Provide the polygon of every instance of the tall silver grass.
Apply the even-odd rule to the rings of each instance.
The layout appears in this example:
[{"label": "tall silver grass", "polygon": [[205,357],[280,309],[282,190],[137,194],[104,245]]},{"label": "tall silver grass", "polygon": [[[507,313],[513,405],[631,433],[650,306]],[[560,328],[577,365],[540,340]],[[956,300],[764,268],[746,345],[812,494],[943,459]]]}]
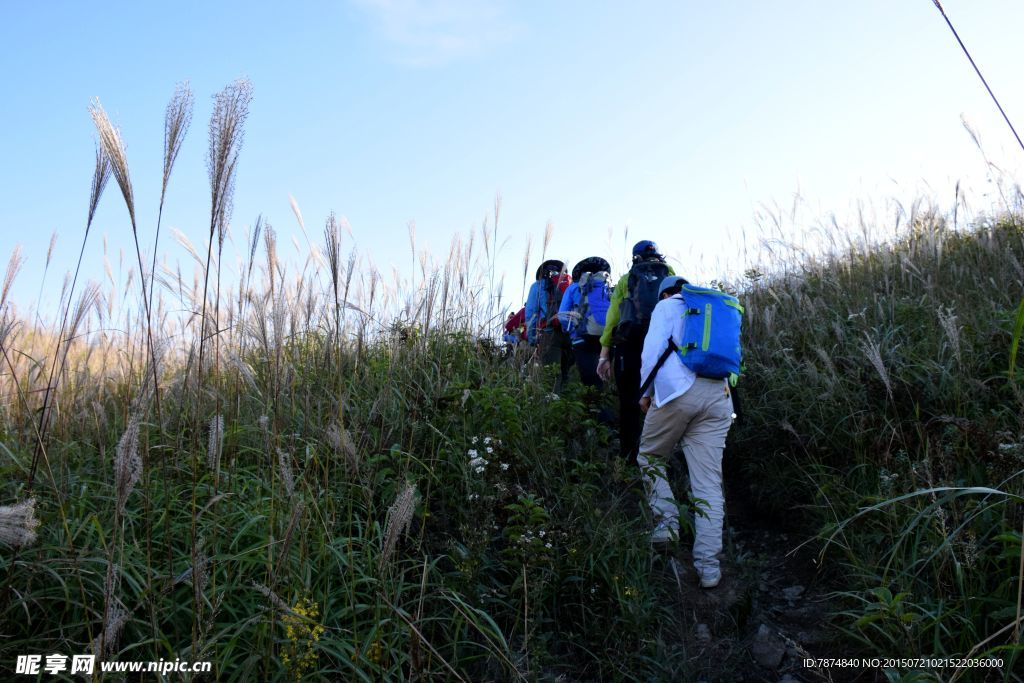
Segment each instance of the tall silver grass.
[{"label": "tall silver grass", "polygon": [[124,144],[120,132],[113,126],[98,99],[94,99],[89,108],[99,139],[104,154],[109,161],[111,171],[121,190],[133,227],[136,225],[134,196],[129,171]]},{"label": "tall silver grass", "polygon": [[209,468],[215,475],[219,475],[224,434],[224,420],[223,415],[217,414],[210,419],[208,431],[207,463]]},{"label": "tall silver grass", "polygon": [[336,422],[332,422],[328,427],[326,431],[326,435],[328,442],[336,452],[344,456],[346,468],[350,477],[355,478],[359,477],[360,464],[359,453],[349,431]]},{"label": "tall silver grass", "polygon": [[289,498],[294,494],[295,482],[291,464],[291,456],[281,449],[277,449],[278,459],[278,472]]},{"label": "tall silver grass", "polygon": [[137,415],[132,415],[129,419],[128,424],[116,448],[114,463],[116,499],[116,509],[118,516],[123,515],[127,500],[140,478],[142,471],[142,462],[139,452],[139,421]]},{"label": "tall silver grass", "polygon": [[400,536],[408,530],[415,510],[416,492],[416,485],[408,482],[405,487],[398,493],[395,500],[387,512],[384,539],[380,562],[381,567],[390,560]]},{"label": "tall silver grass", "polygon": [[97,143],[95,154],[95,164],[91,187],[89,206],[87,215],[86,234],[87,235],[93,221],[98,205],[100,198],[111,173],[111,168],[110,161],[106,154],[102,145]]},{"label": "tall silver grass", "polygon": [[130,177],[124,143],[119,131],[113,126],[98,99],[94,99],[90,107],[90,112],[95,125],[103,152],[109,160],[111,171],[121,190],[130,218],[140,277],[143,304],[146,316],[146,339],[152,362],[153,380],[158,416],[159,414],[159,389],[154,345],[152,331],[151,300],[148,289],[147,281],[140,248],[133,189]]},{"label": "tall silver grass", "polygon": [[61,323],[57,336],[57,347],[54,352],[44,393],[37,429],[38,437],[27,481],[28,491],[32,488],[40,460],[43,456],[45,448],[44,444],[47,432],[48,420],[51,410],[51,404],[55,390],[54,381],[63,374],[70,342],[65,343],[65,332],[70,308],[91,226],[101,197],[111,173],[111,164],[101,144],[97,144],[95,151],[95,164],[92,179],[86,225],[74,273],[68,285],[67,279],[62,289],[62,301],[66,292],[67,296]]},{"label": "tall silver grass", "polygon": [[99,660],[106,659],[116,651],[122,630],[128,620],[129,614],[123,607],[112,601],[105,609],[104,618],[101,633],[92,641],[92,650],[95,657]]},{"label": "tall silver grass", "polygon": [[878,374],[884,385],[890,398],[893,396],[892,387],[889,376],[882,358],[879,344],[867,336],[861,344],[861,349]]},{"label": "tall silver grass", "polygon": [[164,153],[161,192],[150,273],[150,305],[152,308],[153,289],[152,282],[155,271],[163,209],[170,177],[176,160],[191,122],[194,98],[187,82],[178,84],[165,112],[164,135]]},{"label": "tall silver grass", "polygon": [[224,88],[214,99],[214,110],[209,123],[209,153],[207,162],[211,192],[211,216],[210,235],[211,241],[216,229],[222,229],[230,216],[238,158],[243,139],[243,127],[248,114],[248,108],[252,98],[252,85],[247,79],[241,79]]},{"label": "tall silver grass", "polygon": [[3,310],[7,301],[7,298],[19,271],[24,262],[24,258],[21,255],[21,246],[17,244],[11,254],[0,291],[0,310]]},{"label": "tall silver grass", "polygon": [[211,209],[209,235],[205,265],[203,271],[202,301],[197,369],[197,387],[201,388],[204,371],[204,354],[208,323],[212,323],[214,335],[217,329],[216,312],[214,321],[207,321],[207,310],[210,269],[215,234],[219,234],[218,242],[222,244],[224,233],[231,211],[238,158],[243,138],[243,128],[252,96],[251,83],[245,79],[240,79],[226,87],[214,97],[214,108],[208,127],[209,147],[207,161],[211,195]]},{"label": "tall silver grass", "polygon": [[952,309],[939,306],[937,312],[940,324],[946,336],[957,363],[961,363],[960,327],[957,324],[957,317]]},{"label": "tall silver grass", "polygon": [[191,122],[194,97],[187,81],[177,85],[175,92],[167,106],[165,113],[164,138],[164,159],[161,192],[161,207],[163,202],[174,165]]},{"label": "tall silver grass", "polygon": [[553,234],[554,226],[552,221],[548,221],[545,226],[542,244],[542,248],[541,261],[545,259]]},{"label": "tall silver grass", "polygon": [[35,515],[35,499],[31,498],[14,505],[8,506],[0,506],[0,543],[13,547],[21,547],[34,543],[37,538],[36,530],[40,524]]}]

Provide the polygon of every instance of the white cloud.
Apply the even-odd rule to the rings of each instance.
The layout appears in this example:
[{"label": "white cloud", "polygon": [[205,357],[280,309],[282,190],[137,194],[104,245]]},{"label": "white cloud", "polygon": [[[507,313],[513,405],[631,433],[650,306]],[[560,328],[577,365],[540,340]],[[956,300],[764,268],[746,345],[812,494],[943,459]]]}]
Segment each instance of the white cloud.
[{"label": "white cloud", "polygon": [[413,66],[437,66],[481,54],[491,47],[513,40],[522,29],[510,16],[508,0],[354,0],[366,10],[384,39],[395,48],[394,58],[401,63]]}]

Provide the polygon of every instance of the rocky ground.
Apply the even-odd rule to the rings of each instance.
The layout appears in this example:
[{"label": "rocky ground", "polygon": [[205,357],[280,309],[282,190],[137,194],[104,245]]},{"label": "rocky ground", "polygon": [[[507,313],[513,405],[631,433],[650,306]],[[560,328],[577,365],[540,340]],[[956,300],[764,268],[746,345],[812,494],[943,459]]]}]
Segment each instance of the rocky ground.
[{"label": "rocky ground", "polygon": [[715,589],[701,589],[692,566],[686,537],[678,550],[661,556],[659,564],[678,588],[679,609],[687,613],[683,621],[694,625],[686,635],[690,656],[684,680],[789,682],[796,681],[875,681],[880,672],[849,669],[822,670],[804,667],[805,657],[855,657],[847,645],[837,644],[838,635],[829,624],[829,615],[834,607],[829,596],[833,589],[818,570],[817,558],[806,537],[769,528],[741,506],[733,504],[728,512],[722,581]]}]

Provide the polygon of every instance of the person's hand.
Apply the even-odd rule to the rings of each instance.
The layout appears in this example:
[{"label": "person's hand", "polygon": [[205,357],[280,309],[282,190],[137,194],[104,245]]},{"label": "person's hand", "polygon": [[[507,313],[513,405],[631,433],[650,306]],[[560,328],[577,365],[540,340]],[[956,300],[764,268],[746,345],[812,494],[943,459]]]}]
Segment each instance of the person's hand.
[{"label": "person's hand", "polygon": [[651,396],[644,396],[639,400],[639,404],[641,412],[645,413],[649,410],[651,403]]},{"label": "person's hand", "polygon": [[597,366],[597,373],[600,378],[605,381],[609,380],[611,373],[611,365],[609,356],[602,355],[599,359]]}]

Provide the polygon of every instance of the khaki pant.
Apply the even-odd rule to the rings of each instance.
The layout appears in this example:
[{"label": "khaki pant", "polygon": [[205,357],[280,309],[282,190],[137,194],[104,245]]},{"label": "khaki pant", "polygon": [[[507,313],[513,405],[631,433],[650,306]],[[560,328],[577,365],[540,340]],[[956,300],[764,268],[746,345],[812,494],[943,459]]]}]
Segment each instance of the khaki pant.
[{"label": "khaki pant", "polygon": [[728,431],[731,425],[733,408],[727,385],[723,380],[697,378],[693,386],[683,394],[659,407],[652,406],[646,415],[640,442],[638,459],[655,522],[678,530],[678,506],[666,477],[664,463],[681,438],[688,469],[692,496],[707,502],[707,506],[699,509],[695,521],[695,537],[693,549],[694,566],[701,578],[714,578],[720,574],[718,555],[721,551],[724,519],[724,500],[722,488],[722,456]]}]

